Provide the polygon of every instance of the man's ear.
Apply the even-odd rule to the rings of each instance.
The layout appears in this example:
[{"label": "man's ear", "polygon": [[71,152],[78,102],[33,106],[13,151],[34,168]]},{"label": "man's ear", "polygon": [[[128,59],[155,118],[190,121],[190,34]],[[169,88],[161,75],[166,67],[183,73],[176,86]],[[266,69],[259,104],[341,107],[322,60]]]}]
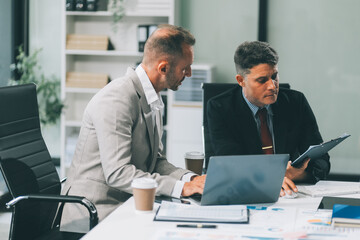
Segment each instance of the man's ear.
[{"label": "man's ear", "polygon": [[158,65],[158,69],[157,69],[159,74],[164,75],[166,75],[169,69],[169,65],[167,61],[161,61]]},{"label": "man's ear", "polygon": [[236,79],[239,85],[242,87],[244,86],[244,80],[245,80],[243,76],[239,74],[237,74],[236,77]]}]

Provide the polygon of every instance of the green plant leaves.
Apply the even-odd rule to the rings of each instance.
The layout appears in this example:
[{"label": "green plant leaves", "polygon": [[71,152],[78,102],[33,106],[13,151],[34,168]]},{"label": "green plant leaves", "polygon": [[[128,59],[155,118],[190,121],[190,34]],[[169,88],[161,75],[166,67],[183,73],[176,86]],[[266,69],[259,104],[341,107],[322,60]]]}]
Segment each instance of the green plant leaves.
[{"label": "green plant leaves", "polygon": [[38,49],[34,51],[31,55],[27,56],[23,50],[22,45],[19,48],[19,54],[16,58],[18,62],[11,64],[10,69],[18,72],[20,76],[20,80],[10,79],[8,85],[18,85],[22,84],[33,83],[37,85],[37,91],[39,110],[39,115],[41,123],[45,125],[50,124],[55,124],[60,117],[64,104],[60,97],[60,91],[61,87],[59,78],[53,76],[49,77],[45,77],[41,70],[41,68],[38,64],[38,55],[43,49]]}]

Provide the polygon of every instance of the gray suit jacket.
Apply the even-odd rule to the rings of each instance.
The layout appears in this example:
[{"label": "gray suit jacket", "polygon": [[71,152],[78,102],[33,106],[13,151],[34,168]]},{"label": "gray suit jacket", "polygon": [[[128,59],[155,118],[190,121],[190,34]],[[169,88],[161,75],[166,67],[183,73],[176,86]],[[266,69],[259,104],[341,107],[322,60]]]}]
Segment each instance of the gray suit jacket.
[{"label": "gray suit jacket", "polygon": [[[95,204],[99,215],[100,221],[132,195],[131,183],[134,178],[147,177],[155,179],[158,183],[157,194],[170,195],[176,182],[188,171],[176,167],[171,164],[161,155],[162,145],[156,130],[153,126],[150,107],[147,103],[142,86],[134,70],[129,68],[126,75],[121,78],[113,80],[93,97],[85,109],[80,132],[72,164],[69,171],[67,180],[62,192],[63,194],[84,196]],[[88,213],[84,207],[77,204],[65,204],[61,221],[61,230],[68,231],[87,232],[89,228]]]}]

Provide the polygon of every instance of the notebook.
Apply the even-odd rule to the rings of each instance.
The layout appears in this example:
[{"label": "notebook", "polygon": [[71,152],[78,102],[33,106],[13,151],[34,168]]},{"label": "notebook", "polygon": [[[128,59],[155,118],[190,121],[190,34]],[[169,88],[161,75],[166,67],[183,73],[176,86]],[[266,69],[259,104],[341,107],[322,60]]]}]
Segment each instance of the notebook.
[{"label": "notebook", "polygon": [[209,206],[198,206],[193,204],[191,205],[184,204],[166,201],[163,201],[158,209],[154,218],[154,221],[179,221],[194,222],[211,223],[209,222],[218,223],[248,223],[249,219],[249,216],[247,208],[245,205]]},{"label": "notebook", "polygon": [[334,227],[360,227],[360,206],[355,206],[339,204],[335,204],[333,207],[332,219],[332,223]]},{"label": "notebook", "polygon": [[[248,155],[226,156],[216,156],[210,157],[206,180],[204,190],[200,202],[201,205],[217,205],[240,204],[271,203],[278,200],[287,165],[289,158],[289,154],[271,154],[267,155]],[[193,198],[194,202],[199,199]]]}]

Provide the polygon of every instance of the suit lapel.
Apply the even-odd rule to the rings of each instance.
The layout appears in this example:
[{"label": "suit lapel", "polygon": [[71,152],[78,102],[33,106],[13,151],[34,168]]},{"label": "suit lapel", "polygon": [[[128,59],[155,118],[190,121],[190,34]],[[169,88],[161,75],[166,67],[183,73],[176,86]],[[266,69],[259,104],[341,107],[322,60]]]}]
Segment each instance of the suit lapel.
[{"label": "suit lapel", "polygon": [[284,153],[286,148],[287,136],[288,129],[289,123],[287,114],[283,111],[281,111],[281,106],[279,102],[280,95],[275,103],[271,105],[273,113],[273,128],[275,143],[275,152],[278,153]]},{"label": "suit lapel", "polygon": [[149,141],[151,146],[152,154],[153,156],[155,151],[154,146],[156,146],[154,142],[154,130],[152,116],[152,112],[150,107],[147,102],[142,86],[138,77],[134,70],[128,67],[127,74],[130,74],[130,76],[134,84],[136,90],[138,94],[140,103],[141,105],[143,117],[144,117],[149,137]]}]

